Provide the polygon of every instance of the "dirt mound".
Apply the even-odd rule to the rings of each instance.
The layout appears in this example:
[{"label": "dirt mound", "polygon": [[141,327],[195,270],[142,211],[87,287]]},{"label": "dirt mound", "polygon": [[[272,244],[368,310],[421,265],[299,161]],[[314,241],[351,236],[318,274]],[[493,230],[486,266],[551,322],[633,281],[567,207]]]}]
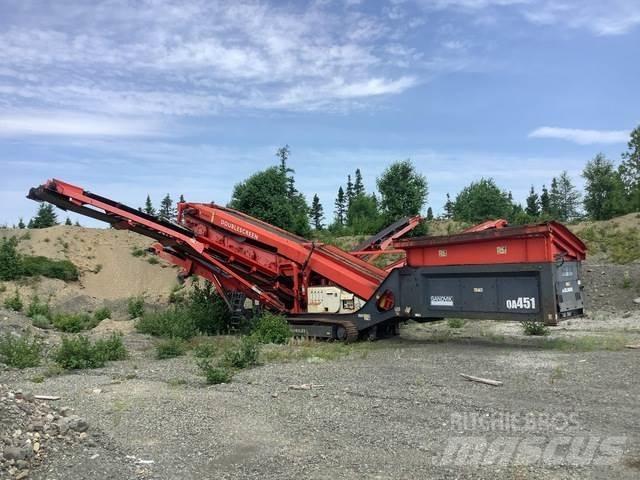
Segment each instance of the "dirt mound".
[{"label": "dirt mound", "polygon": [[151,240],[131,232],[111,229],[97,229],[60,225],[51,228],[27,230],[0,230],[0,237],[16,236],[19,240],[18,248],[21,253],[31,255],[40,255],[55,259],[68,259],[78,267],[81,273],[79,282],[67,282],[44,278],[33,278],[15,282],[4,282],[6,289],[0,300],[18,290],[26,301],[36,293],[42,300],[50,299],[51,305],[68,311],[93,309],[104,304],[114,310],[126,309],[126,298],[143,295],[149,303],[166,300],[172,289],[177,283],[177,268],[146,254],[141,253],[151,245]]}]

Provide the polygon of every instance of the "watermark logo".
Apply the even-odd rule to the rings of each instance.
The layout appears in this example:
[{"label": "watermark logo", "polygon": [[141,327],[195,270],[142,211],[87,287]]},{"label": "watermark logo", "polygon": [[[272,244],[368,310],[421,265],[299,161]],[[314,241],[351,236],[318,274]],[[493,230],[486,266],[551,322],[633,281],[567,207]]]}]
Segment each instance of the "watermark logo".
[{"label": "watermark logo", "polygon": [[534,412],[520,413],[500,412],[495,414],[456,413],[451,416],[450,428],[457,434],[448,438],[441,451],[434,459],[434,463],[440,466],[537,465],[558,466],[600,466],[613,465],[621,460],[627,440],[626,436],[612,436],[606,437],[581,434],[576,414]]}]

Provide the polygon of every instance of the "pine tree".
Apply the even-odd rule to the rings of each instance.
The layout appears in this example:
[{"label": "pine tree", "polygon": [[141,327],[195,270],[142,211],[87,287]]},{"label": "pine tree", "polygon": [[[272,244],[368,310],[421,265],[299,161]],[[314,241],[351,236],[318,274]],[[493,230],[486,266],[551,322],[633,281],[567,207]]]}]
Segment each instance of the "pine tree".
[{"label": "pine tree", "polygon": [[176,215],[175,210],[173,207],[173,202],[168,192],[167,195],[162,199],[158,213],[159,218],[165,220],[170,221],[174,220]]},{"label": "pine tree", "polygon": [[444,218],[449,219],[453,218],[453,211],[454,205],[450,197],[450,193],[446,193],[446,201],[444,207]]},{"label": "pine tree", "polygon": [[428,207],[427,211],[426,220],[430,221],[434,219],[432,207]]},{"label": "pine tree", "polygon": [[552,180],[550,196],[550,206],[553,217],[561,221],[567,221],[577,217],[580,198],[580,194],[575,188],[567,172],[564,170],[556,180],[555,176]]},{"label": "pine tree", "polygon": [[76,222],[75,221],[74,226],[81,227],[81,225],[77,219]]},{"label": "pine tree", "polygon": [[288,167],[287,163],[291,153],[289,145],[288,144],[277,150],[276,155],[280,160],[280,164],[279,169],[280,173],[286,177],[288,188],[288,194],[291,199],[297,192],[295,188],[295,183],[294,178],[291,174],[295,173],[295,171]]},{"label": "pine tree", "polygon": [[67,226],[71,226],[73,225],[71,219],[68,217],[66,217],[65,224]]},{"label": "pine tree", "polygon": [[582,174],[585,180],[585,197],[583,203],[585,209],[590,218],[594,220],[606,220],[625,212],[625,201],[624,186],[619,174],[614,167],[613,163],[600,153],[595,156],[585,167]]},{"label": "pine tree", "polygon": [[179,203],[184,203],[185,201],[183,194],[181,194],[179,198]]},{"label": "pine tree", "polygon": [[310,211],[310,216],[313,227],[317,230],[322,230],[324,217],[323,208],[320,202],[318,195],[314,194]]},{"label": "pine tree", "polygon": [[355,172],[355,180],[353,188],[353,192],[354,196],[364,195],[365,193],[365,189],[363,183],[362,175],[360,169],[358,168]]},{"label": "pine tree", "polygon": [[24,222],[22,216],[20,219],[19,217],[18,228],[21,229],[25,229],[26,227],[25,223]]},{"label": "pine tree", "polygon": [[155,216],[156,212],[154,208],[151,200],[149,195],[148,194],[145,202],[145,206],[143,210],[146,214]]},{"label": "pine tree", "polygon": [[335,208],[334,212],[335,216],[335,223],[339,226],[343,226],[345,222],[345,215],[347,210],[345,194],[341,185],[338,190],[337,196],[335,202]]},{"label": "pine tree", "polygon": [[57,220],[57,216],[54,210],[53,204],[41,204],[35,217],[30,220],[28,228],[33,228],[37,229],[50,227],[58,224]]},{"label": "pine tree", "polygon": [[354,197],[354,186],[351,179],[351,175],[349,173],[347,180],[347,184],[345,193],[347,209],[351,206],[352,201]]},{"label": "pine tree", "polygon": [[526,206],[525,213],[531,217],[536,218],[540,215],[540,200],[538,195],[535,191],[534,186],[532,185],[528,196],[526,200]]},{"label": "pine tree", "polygon": [[640,211],[640,125],[631,132],[630,139],[628,143],[628,151],[622,154],[622,162],[619,168],[619,173],[624,186],[628,201],[629,211]]},{"label": "pine tree", "polygon": [[542,192],[540,196],[540,207],[541,215],[546,216],[551,216],[551,207],[550,196],[546,185],[542,185]]}]

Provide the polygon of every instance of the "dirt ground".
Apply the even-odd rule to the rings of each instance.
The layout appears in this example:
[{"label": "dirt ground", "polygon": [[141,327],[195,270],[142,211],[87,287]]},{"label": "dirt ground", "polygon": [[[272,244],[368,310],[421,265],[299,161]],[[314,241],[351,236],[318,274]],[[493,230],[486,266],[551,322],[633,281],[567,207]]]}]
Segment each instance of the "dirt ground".
[{"label": "dirt ground", "polygon": [[[131,357],[98,369],[69,373],[51,372],[51,364],[20,370],[0,366],[0,384],[15,392],[61,396],[50,405],[69,408],[90,426],[82,441],[43,444],[40,462],[29,470],[29,479],[167,479],[234,478],[283,479],[293,478],[328,479],[500,478],[529,479],[640,478],[640,350],[624,347],[640,343],[640,305],[633,301],[640,296],[640,266],[586,262],[584,276],[589,310],[586,317],[562,322],[546,337],[525,337],[518,322],[468,321],[459,329],[444,322],[405,325],[398,338],[348,345],[320,342],[311,346],[313,354],[301,354],[309,345],[268,346],[263,353],[263,365],[238,373],[230,384],[206,386],[192,354],[169,360],[155,360],[154,338],[136,333],[123,312],[103,322],[88,334],[96,338],[121,330]],[[97,231],[92,241],[71,226],[34,232],[20,247],[50,256],[76,258],[83,271],[80,283],[65,285],[47,280],[9,286],[0,300],[17,288],[26,296],[51,294],[54,307],[88,309],[104,304],[120,306],[128,296],[146,293],[153,301],[165,300],[175,282],[175,269],[147,263],[146,257],[133,257],[131,250],[148,244],[125,232]],[[0,333],[34,330],[51,350],[59,341],[59,332],[34,329],[26,316],[0,308]],[[465,380],[460,373],[502,381],[497,387]],[[306,391],[289,388],[303,384],[314,386]]]}]

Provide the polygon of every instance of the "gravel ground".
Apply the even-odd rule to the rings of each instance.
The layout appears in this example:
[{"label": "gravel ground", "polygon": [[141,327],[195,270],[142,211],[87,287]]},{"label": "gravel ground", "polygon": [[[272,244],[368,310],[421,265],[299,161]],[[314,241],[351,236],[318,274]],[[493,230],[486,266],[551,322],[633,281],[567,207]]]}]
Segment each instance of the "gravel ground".
[{"label": "gravel ground", "polygon": [[[205,387],[191,357],[159,361],[137,338],[130,360],[110,363],[106,368],[52,377],[37,385],[28,380],[40,369],[0,371],[0,382],[20,390],[63,397],[59,402],[87,420],[95,446],[77,444],[47,456],[43,464],[32,471],[32,478],[53,479],[153,478],[162,479],[219,478],[523,478],[639,478],[640,472],[639,360],[637,350],[569,353],[532,348],[455,342],[439,343],[423,338],[417,325],[405,329],[401,338],[357,347],[350,356],[333,361],[269,364],[239,373],[231,384]],[[622,456],[606,457],[613,465],[597,466],[587,451],[583,466],[575,466],[562,445],[548,461],[513,460],[527,451],[521,442],[537,438],[543,450],[553,441],[579,442],[585,437],[606,451],[601,442],[613,438]],[[508,461],[490,464],[493,457],[482,450],[477,458],[460,453],[448,457],[447,448],[461,439],[474,445],[489,443],[491,453],[502,439],[518,448]],[[464,381],[459,372],[497,379],[505,383],[500,388]],[[309,390],[290,390],[288,386],[311,383],[323,386]],[[528,431],[521,430],[523,418],[535,418]],[[472,422],[490,418],[494,422],[482,428]]]}]

